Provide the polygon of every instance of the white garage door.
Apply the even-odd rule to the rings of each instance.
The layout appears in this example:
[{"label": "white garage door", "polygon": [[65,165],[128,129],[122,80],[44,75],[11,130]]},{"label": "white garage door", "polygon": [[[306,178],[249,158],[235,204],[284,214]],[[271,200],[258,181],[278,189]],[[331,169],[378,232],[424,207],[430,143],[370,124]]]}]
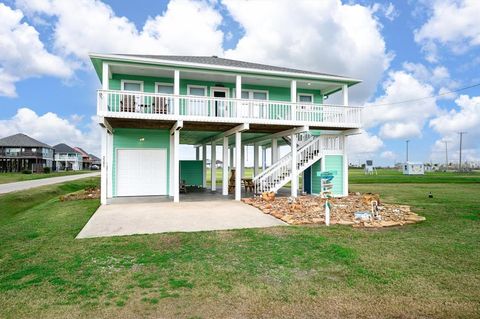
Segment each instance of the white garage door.
[{"label": "white garage door", "polygon": [[127,150],[117,150],[117,196],[136,196],[159,195],[167,195],[167,153],[166,149],[131,149]]}]

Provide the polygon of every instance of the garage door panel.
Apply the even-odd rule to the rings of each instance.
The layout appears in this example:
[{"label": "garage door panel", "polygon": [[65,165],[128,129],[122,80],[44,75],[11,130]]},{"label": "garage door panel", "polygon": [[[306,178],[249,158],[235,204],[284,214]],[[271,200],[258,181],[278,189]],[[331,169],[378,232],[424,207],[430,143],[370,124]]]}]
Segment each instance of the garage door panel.
[{"label": "garage door panel", "polygon": [[117,196],[136,196],[163,195],[167,195],[167,154],[166,149],[126,149],[117,151]]}]

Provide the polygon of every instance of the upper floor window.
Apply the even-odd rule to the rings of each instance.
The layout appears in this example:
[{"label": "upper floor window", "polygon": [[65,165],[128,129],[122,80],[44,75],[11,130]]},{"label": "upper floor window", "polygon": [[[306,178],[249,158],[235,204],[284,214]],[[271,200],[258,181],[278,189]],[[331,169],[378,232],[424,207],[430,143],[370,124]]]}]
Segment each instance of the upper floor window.
[{"label": "upper floor window", "polygon": [[173,94],[174,90],[173,88],[173,84],[167,83],[156,83],[156,93],[167,94]]},{"label": "upper floor window", "polygon": [[267,91],[251,90],[242,90],[242,99],[246,99],[263,100],[268,100],[268,93]]},{"label": "upper floor window", "polygon": [[125,91],[143,91],[143,82],[141,81],[126,80],[122,80],[121,83],[121,89]]},{"label": "upper floor window", "polygon": [[297,101],[303,103],[313,103],[313,94],[309,94],[301,93],[302,94],[298,94],[298,96]]},{"label": "upper floor window", "polygon": [[188,86],[188,95],[202,96],[206,96],[206,87],[200,86]]}]

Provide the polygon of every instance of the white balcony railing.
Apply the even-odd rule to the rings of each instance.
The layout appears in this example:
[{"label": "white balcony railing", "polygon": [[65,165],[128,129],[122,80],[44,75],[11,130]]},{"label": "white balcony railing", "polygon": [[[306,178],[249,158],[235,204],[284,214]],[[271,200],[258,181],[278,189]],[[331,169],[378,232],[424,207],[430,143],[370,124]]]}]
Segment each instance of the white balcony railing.
[{"label": "white balcony railing", "polygon": [[290,124],[300,125],[317,124],[322,123],[328,126],[348,127],[357,128],[361,126],[361,108],[357,107],[322,104],[310,104],[273,101],[195,96],[183,95],[177,96],[173,95],[111,90],[99,90],[97,98],[97,113],[101,116],[123,117],[130,118],[169,119],[173,118],[186,120],[191,119],[219,122],[223,120],[244,122]]}]

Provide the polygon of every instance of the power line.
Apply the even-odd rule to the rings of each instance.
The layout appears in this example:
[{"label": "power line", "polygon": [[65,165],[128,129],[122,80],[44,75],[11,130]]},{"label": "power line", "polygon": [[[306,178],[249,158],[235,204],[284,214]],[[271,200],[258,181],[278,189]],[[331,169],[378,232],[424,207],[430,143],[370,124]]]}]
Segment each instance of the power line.
[{"label": "power line", "polygon": [[375,106],[383,106],[400,104],[413,102],[428,99],[442,96],[458,92],[472,88],[480,86],[480,82],[476,84],[454,90],[445,92],[439,94],[427,96],[419,98],[394,102],[388,103],[376,104],[372,104],[366,106],[368,107]]}]

